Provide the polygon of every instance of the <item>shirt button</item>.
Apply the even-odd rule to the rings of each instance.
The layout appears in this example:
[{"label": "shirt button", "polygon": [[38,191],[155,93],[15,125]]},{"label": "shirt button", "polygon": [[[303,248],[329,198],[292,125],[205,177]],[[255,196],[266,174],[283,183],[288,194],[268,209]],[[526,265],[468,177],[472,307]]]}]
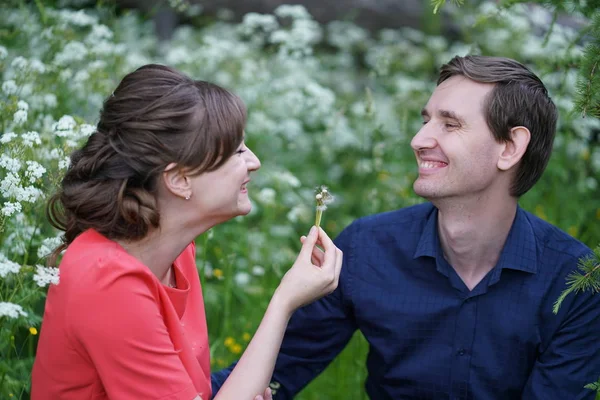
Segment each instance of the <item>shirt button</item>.
[{"label": "shirt button", "polygon": [[459,349],[457,352],[457,354],[460,356],[462,356],[467,352],[463,349]]}]

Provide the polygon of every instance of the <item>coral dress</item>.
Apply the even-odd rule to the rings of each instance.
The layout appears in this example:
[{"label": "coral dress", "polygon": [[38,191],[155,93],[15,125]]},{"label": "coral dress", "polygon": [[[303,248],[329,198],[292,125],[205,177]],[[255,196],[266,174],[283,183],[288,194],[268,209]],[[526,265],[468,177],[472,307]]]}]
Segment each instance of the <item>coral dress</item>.
[{"label": "coral dress", "polygon": [[173,266],[178,288],[174,289],[163,285],[147,267],[130,255],[118,244],[93,230],[88,230],[76,238],[68,248],[60,265],[60,283],[49,288],[32,377],[32,400],[51,399],[134,399],[191,400],[198,395],[205,400],[211,398],[208,337],[203,299],[199,278],[195,263],[195,244],[190,244],[175,261]]}]

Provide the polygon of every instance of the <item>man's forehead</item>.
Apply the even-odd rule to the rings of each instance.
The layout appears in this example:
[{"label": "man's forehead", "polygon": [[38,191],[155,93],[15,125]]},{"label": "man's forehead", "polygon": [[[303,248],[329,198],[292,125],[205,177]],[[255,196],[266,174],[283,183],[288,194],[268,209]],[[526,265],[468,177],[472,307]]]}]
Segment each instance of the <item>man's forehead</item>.
[{"label": "man's forehead", "polygon": [[429,115],[442,111],[448,111],[460,114],[467,114],[471,111],[481,110],[486,97],[494,87],[495,84],[479,83],[462,76],[454,76],[438,85],[430,97],[423,110]]}]

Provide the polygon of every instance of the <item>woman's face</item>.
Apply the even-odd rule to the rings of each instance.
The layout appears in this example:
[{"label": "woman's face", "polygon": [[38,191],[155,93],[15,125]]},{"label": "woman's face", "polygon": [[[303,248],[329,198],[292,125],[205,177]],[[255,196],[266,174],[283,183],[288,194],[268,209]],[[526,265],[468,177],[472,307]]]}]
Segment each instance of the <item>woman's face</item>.
[{"label": "woman's face", "polygon": [[220,167],[216,170],[191,177],[192,183],[192,194],[188,201],[195,205],[201,218],[219,223],[240,215],[245,215],[249,213],[252,206],[248,194],[247,184],[250,180],[250,173],[259,169],[261,165],[260,161],[252,151],[243,142],[234,154]]}]

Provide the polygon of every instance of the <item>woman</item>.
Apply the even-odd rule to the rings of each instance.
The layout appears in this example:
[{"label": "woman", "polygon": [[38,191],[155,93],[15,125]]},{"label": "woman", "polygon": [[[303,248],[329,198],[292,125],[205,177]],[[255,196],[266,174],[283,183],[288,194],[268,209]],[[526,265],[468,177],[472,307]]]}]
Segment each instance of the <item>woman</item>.
[{"label": "woman", "polygon": [[[195,263],[195,238],[213,226],[251,211],[247,187],[251,173],[260,167],[260,161],[244,143],[245,107],[237,96],[213,84],[193,80],[170,68],[158,65],[147,65],[127,75],[104,104],[96,130],[82,149],[74,152],[60,191],[49,203],[48,214],[54,226],[65,231],[63,244],[49,259],[53,265],[62,250],[67,249],[60,264],[60,283],[49,290],[32,378],[32,399],[170,399],[194,400],[211,398],[209,351],[202,293]],[[333,291],[337,285],[343,255],[323,231],[313,227],[304,242],[298,258],[282,280],[271,301],[261,324],[233,373],[215,399],[254,399],[267,387],[287,322],[295,309]]]}]

